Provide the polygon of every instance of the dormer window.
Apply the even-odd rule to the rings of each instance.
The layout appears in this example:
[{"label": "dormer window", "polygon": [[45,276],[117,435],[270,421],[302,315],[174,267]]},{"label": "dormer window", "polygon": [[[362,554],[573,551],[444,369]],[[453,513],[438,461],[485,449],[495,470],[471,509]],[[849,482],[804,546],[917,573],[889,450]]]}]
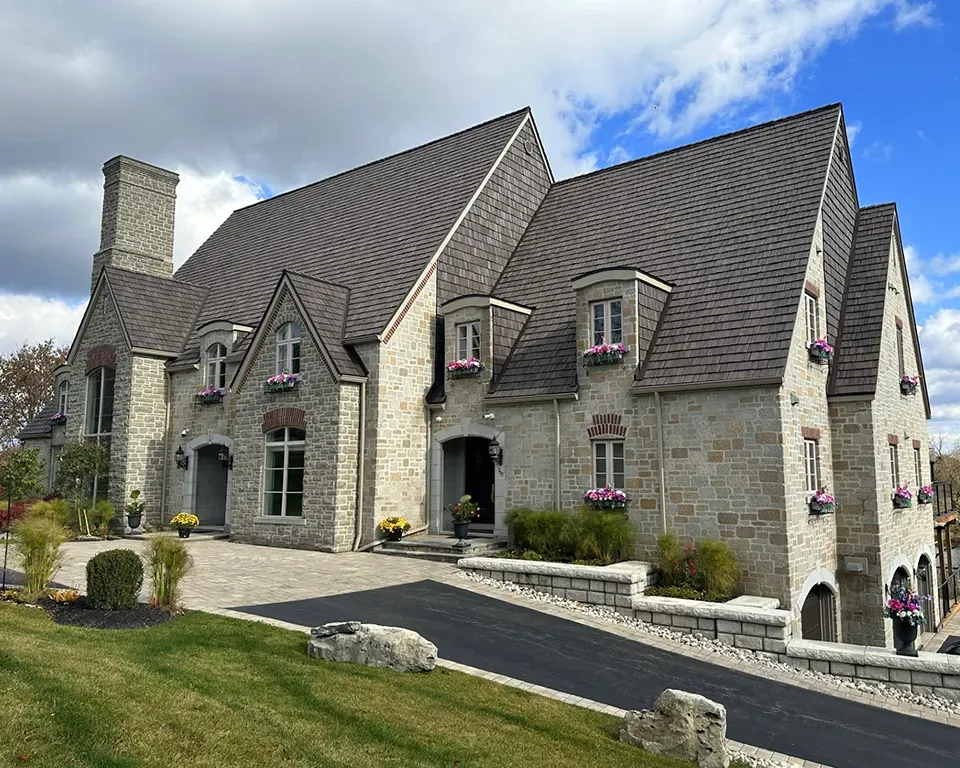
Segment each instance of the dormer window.
[{"label": "dormer window", "polygon": [[65,381],[60,384],[58,394],[58,413],[66,416],[68,411],[69,389],[69,381]]},{"label": "dormer window", "polygon": [[481,359],[480,326],[480,322],[472,322],[457,325],[457,341],[456,356],[458,360]]},{"label": "dormer window", "polygon": [[225,345],[220,343],[215,343],[207,349],[206,375],[205,382],[207,387],[224,389],[226,381],[226,357],[227,351]]},{"label": "dormer window", "polygon": [[280,328],[276,337],[276,374],[284,373],[295,374],[300,374],[301,348],[301,339],[302,331],[299,323],[287,323]]},{"label": "dormer window", "polygon": [[622,319],[622,303],[620,299],[591,303],[592,323],[592,345],[599,345],[605,342],[611,344],[618,344],[623,342]]},{"label": "dormer window", "polygon": [[809,293],[804,293],[805,315],[806,339],[807,346],[810,347],[820,338],[819,313],[818,301],[817,297]]}]

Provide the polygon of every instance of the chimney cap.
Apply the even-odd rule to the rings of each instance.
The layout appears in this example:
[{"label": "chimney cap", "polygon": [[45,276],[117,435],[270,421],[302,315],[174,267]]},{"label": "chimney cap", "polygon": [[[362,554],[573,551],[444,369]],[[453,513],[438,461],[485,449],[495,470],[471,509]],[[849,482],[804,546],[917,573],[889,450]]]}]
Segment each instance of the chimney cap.
[{"label": "chimney cap", "polygon": [[162,179],[177,182],[179,181],[179,175],[172,171],[123,155],[118,155],[104,162],[103,169],[104,176],[115,168],[124,169],[124,168],[135,169],[140,172],[149,174]]}]

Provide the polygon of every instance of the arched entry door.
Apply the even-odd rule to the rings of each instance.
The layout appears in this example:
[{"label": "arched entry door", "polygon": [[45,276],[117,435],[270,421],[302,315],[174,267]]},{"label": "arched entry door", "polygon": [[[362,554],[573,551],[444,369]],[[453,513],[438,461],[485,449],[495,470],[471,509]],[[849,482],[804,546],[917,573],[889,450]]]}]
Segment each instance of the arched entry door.
[{"label": "arched entry door", "polygon": [[228,470],[222,464],[218,455],[222,446],[218,444],[210,444],[197,449],[195,454],[196,474],[194,513],[199,518],[201,527],[223,527],[226,521],[226,513]]},{"label": "arched entry door", "polygon": [[444,514],[444,528],[452,529],[448,508],[464,495],[469,495],[478,508],[478,514],[471,528],[472,532],[493,533],[495,523],[495,495],[496,473],[495,465],[489,454],[490,439],[476,436],[466,436],[448,440],[443,444]]},{"label": "arched entry door", "polygon": [[920,596],[926,598],[923,603],[925,622],[924,630],[931,632],[936,631],[935,601],[933,599],[933,571],[931,562],[926,555],[921,555],[917,567],[917,591]]},{"label": "arched entry door", "polygon": [[836,603],[834,594],[831,588],[826,583],[820,583],[813,586],[807,596],[801,608],[801,626],[803,639],[836,642]]}]

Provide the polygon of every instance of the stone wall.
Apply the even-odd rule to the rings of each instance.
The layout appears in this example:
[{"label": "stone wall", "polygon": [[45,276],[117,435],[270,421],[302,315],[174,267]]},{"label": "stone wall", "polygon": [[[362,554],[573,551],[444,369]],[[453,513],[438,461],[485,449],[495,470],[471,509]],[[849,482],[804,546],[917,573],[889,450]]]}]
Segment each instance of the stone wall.
[{"label": "stone wall", "polygon": [[166,397],[165,360],[159,358],[131,355],[130,413],[126,438],[126,466],[121,490],[124,503],[133,489],[141,490],[141,500],[148,505],[146,521],[153,523],[159,511],[163,489],[165,424],[166,418]]}]

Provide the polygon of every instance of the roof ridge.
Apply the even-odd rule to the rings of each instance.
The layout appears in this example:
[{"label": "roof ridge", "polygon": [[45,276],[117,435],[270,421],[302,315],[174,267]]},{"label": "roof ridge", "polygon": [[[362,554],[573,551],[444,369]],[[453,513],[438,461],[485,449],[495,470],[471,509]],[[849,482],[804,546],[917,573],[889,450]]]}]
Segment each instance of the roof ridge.
[{"label": "roof ridge", "polygon": [[384,156],[298,187],[283,192],[266,199],[235,209],[233,213],[259,206],[303,190],[312,187],[328,182],[346,175],[402,156],[485,127],[497,122],[532,111],[528,105],[520,109],[509,112],[474,125],[389,155]]},{"label": "roof ridge", "polygon": [[860,212],[872,209],[891,208],[896,212],[897,204],[895,201],[891,201],[883,203],[877,203],[866,206],[859,207]]},{"label": "roof ridge", "polygon": [[668,149],[621,163],[602,168],[556,182],[554,186],[564,185],[606,172],[615,170],[665,156],[727,139],[782,123],[808,117],[814,114],[839,108],[842,112],[842,102],[836,102],[796,113],[746,127],[722,134]]}]

